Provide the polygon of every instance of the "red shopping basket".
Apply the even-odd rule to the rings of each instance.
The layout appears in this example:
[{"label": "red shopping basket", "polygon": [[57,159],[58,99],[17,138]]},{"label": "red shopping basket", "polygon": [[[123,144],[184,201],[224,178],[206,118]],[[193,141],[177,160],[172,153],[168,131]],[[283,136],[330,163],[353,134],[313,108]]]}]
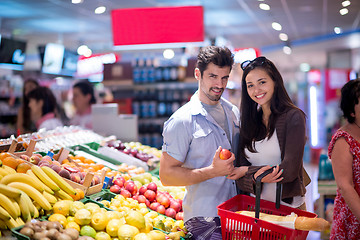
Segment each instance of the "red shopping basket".
[{"label": "red shopping basket", "polygon": [[279,187],[277,189],[277,200],[278,204],[264,200],[260,200],[260,191],[258,191],[261,179],[258,181],[258,177],[257,182],[256,195],[258,199],[258,208],[256,205],[256,199],[253,197],[245,195],[238,195],[226,201],[218,206],[218,214],[221,218],[222,238],[226,240],[240,240],[244,239],[261,240],[276,240],[280,239],[285,240],[294,240],[307,239],[308,231],[297,230],[281,226],[265,221],[256,218],[234,213],[237,211],[256,211],[269,214],[285,216],[294,213],[300,216],[309,217],[313,218],[318,216],[316,214],[279,204],[280,202],[280,195],[281,191]]}]

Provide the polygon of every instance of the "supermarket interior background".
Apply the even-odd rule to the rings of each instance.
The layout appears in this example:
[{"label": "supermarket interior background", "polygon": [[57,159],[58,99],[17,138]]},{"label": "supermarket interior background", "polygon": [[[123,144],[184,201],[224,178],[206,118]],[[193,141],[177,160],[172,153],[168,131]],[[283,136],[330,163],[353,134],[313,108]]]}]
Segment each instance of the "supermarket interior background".
[{"label": "supermarket interior background", "polygon": [[[312,182],[307,188],[306,202],[309,211],[315,212],[321,217],[331,220],[333,201],[336,190],[330,163],[327,157],[327,148],[332,135],[343,123],[339,107],[339,90],[347,81],[359,77],[360,67],[360,1],[356,0],[272,0],[178,0],[139,0],[133,1],[115,0],[1,0],[0,8],[0,140],[17,135],[16,120],[21,101],[24,81],[30,78],[37,79],[40,85],[47,86],[52,90],[68,118],[74,116],[74,109],[71,103],[72,85],[80,79],[88,79],[96,88],[97,104],[92,107],[93,130],[104,136],[114,135],[124,142],[138,141],[143,144],[160,149],[162,142],[162,125],[169,116],[187,101],[197,88],[197,83],[193,76],[193,71],[197,53],[202,46],[215,45],[226,46],[234,52],[235,62],[224,97],[239,107],[240,100],[241,62],[263,55],[273,61],[283,76],[287,90],[294,103],[306,113],[309,140],[305,148],[304,161]],[[329,233],[310,232],[308,239],[326,239]]]}]

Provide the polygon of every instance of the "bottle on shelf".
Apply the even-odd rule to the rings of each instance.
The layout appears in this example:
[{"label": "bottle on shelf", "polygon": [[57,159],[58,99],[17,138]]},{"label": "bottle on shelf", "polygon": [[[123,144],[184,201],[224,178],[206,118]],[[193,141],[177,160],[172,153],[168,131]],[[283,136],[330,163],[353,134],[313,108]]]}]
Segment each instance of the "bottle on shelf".
[{"label": "bottle on shelf", "polygon": [[137,58],[136,57],[133,63],[133,83],[135,84],[139,84],[140,80],[140,73],[141,75],[140,71],[141,71],[139,64],[140,64],[139,61],[141,61]]},{"label": "bottle on shelf", "polygon": [[142,58],[144,59],[141,59],[140,66],[141,67],[140,74],[140,82],[138,83],[143,84],[149,83],[148,82],[148,70],[146,58]]}]

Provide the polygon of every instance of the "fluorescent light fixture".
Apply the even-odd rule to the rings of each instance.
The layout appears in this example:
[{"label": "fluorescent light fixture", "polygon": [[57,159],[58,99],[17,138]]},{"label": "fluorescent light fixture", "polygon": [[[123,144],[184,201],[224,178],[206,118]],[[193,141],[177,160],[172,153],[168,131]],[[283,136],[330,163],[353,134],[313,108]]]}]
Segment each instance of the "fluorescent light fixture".
[{"label": "fluorescent light fixture", "polygon": [[265,10],[265,11],[270,10],[270,6],[268,4],[264,3],[260,3],[259,6],[260,9]]},{"label": "fluorescent light fixture", "polygon": [[343,8],[339,11],[341,15],[346,15],[348,13],[348,9],[347,8]]},{"label": "fluorescent light fixture", "polygon": [[197,42],[177,43],[166,43],[150,44],[146,44],[128,45],[124,45],[114,46],[113,49],[115,51],[124,51],[139,50],[158,49],[176,48],[199,47],[208,46],[210,43],[206,41],[202,42]]},{"label": "fluorescent light fixture", "polygon": [[283,41],[288,41],[288,35],[285,33],[280,33],[279,36],[280,40]]},{"label": "fluorescent light fixture", "polygon": [[309,64],[307,63],[301,63],[299,67],[301,68],[299,69],[303,72],[307,72],[310,71],[311,68]]},{"label": "fluorescent light fixture", "polygon": [[281,31],[282,29],[282,28],[281,24],[277,23],[278,22],[274,22],[272,23],[272,27],[274,30]]},{"label": "fluorescent light fixture", "polygon": [[72,0],[73,5],[74,4],[78,4],[83,2],[83,0]]},{"label": "fluorescent light fixture", "polygon": [[166,59],[170,59],[174,58],[175,54],[173,50],[171,49],[167,49],[163,51],[163,57]]},{"label": "fluorescent light fixture", "polygon": [[283,48],[283,52],[288,55],[290,55],[292,53],[292,49],[288,46],[284,46]]},{"label": "fluorescent light fixture", "polygon": [[317,101],[317,90],[315,86],[311,86],[309,90],[310,100],[310,116],[311,138],[311,144],[314,148],[315,147],[317,146],[319,142],[318,131],[318,116]]},{"label": "fluorescent light fixture", "polygon": [[339,27],[334,27],[334,31],[337,35],[338,34],[342,33],[342,29]]},{"label": "fluorescent light fixture", "polygon": [[346,0],[342,2],[342,6],[345,7],[349,6],[351,3],[349,0]]},{"label": "fluorescent light fixture", "polygon": [[94,12],[96,13],[94,14],[101,14],[105,12],[106,11],[106,7],[104,6],[100,6],[96,8]]}]

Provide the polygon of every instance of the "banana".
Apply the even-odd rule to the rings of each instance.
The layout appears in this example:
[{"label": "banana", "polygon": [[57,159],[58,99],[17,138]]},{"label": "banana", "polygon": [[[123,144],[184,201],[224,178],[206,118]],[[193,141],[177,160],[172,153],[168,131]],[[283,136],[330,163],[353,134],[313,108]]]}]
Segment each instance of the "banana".
[{"label": "banana", "polygon": [[30,216],[31,219],[31,215],[30,210],[28,203],[26,199],[26,195],[28,197],[25,193],[22,193],[18,199],[18,201],[21,211],[21,215],[24,220],[27,221],[29,216]]},{"label": "banana", "polygon": [[13,174],[17,172],[12,168],[8,166],[4,165],[1,167],[9,173],[7,174]]},{"label": "banana", "polygon": [[34,211],[35,209],[34,213],[33,218],[38,218],[39,217],[39,213],[38,209],[34,206]]},{"label": "banana", "polygon": [[7,184],[10,186],[18,189],[23,191],[31,198],[40,205],[43,209],[47,210],[51,210],[52,209],[51,205],[45,197],[37,190],[33,187],[27,184],[19,182],[14,182]]},{"label": "banana", "polygon": [[73,202],[73,198],[68,194],[64,191],[63,190],[59,190],[61,191],[55,192],[55,196],[61,199],[62,200],[72,200]]},{"label": "banana", "polygon": [[0,184],[0,193],[1,193],[7,196],[8,197],[12,198],[16,198],[20,197],[21,193],[18,189],[12,188],[6,185],[2,184]]},{"label": "banana", "polygon": [[53,205],[57,202],[57,200],[55,196],[48,193],[49,192],[44,191],[42,194],[49,202],[52,206]]},{"label": "banana", "polygon": [[9,172],[4,169],[5,168],[0,167],[0,174],[1,176],[5,176],[9,174]]},{"label": "banana", "polygon": [[15,199],[11,198],[9,198],[12,203],[14,206],[16,210],[16,215],[21,216],[21,210],[19,205]]},{"label": "banana", "polygon": [[18,222],[16,222],[13,218],[9,218],[11,219],[5,221],[6,226],[10,229],[14,228],[19,226]]},{"label": "banana", "polygon": [[0,205],[0,219],[5,220],[9,220],[11,217],[9,213],[2,207]]},{"label": "banana", "polygon": [[0,182],[1,183],[6,185],[11,182],[21,182],[30,185],[38,190],[38,191],[43,192],[44,190],[41,185],[37,184],[36,181],[34,181],[33,177],[24,173],[17,173],[9,175],[8,175],[4,177],[3,178]]},{"label": "banana", "polygon": [[2,194],[0,194],[0,206],[1,206],[15,219],[19,216],[18,214],[18,210],[11,200],[9,198]]},{"label": "banana", "polygon": [[51,194],[54,194],[54,191],[53,191],[46,185],[33,173],[31,169],[30,169],[25,173],[28,175],[32,176],[34,181],[38,184],[41,185],[42,188],[44,188],[44,190]]},{"label": "banana", "polygon": [[18,226],[22,226],[26,223],[21,219],[23,218],[19,217],[18,218],[14,220],[17,222]]},{"label": "banana", "polygon": [[60,189],[58,185],[50,178],[48,176],[39,166],[33,165],[31,168],[32,172],[46,185],[54,191],[59,191]]},{"label": "banana", "polygon": [[48,176],[49,177],[64,191],[68,194],[76,195],[76,192],[73,187],[62,178],[59,174],[49,167],[45,166],[42,166],[41,168]]},{"label": "banana", "polygon": [[[28,207],[31,217],[34,217],[35,207],[30,198],[25,192],[21,191],[21,196],[22,194],[21,198],[22,197],[25,203]],[[21,206],[19,202],[20,208],[22,205]]]}]

